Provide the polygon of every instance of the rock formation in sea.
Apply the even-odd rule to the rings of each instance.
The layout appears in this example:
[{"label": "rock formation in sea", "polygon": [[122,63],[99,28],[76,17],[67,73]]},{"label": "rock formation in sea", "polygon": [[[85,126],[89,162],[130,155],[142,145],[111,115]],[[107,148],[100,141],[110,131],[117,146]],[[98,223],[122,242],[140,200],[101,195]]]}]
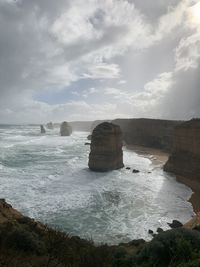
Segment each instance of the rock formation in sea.
[{"label": "rock formation in sea", "polygon": [[40,130],[42,134],[46,133],[46,131],[43,125],[40,125]]},{"label": "rock formation in sea", "polygon": [[50,123],[47,123],[46,127],[49,129],[52,129],[50,130],[54,129],[54,126],[52,122],[48,122]]},{"label": "rock formation in sea", "polygon": [[70,125],[65,121],[61,124],[60,129],[60,135],[63,136],[70,136],[72,133],[72,129]]},{"label": "rock formation in sea", "polygon": [[102,172],[119,169],[123,167],[124,167],[123,161],[122,140],[122,134],[121,130],[119,126],[112,123],[105,122],[100,124],[93,130],[91,140],[91,150],[90,152],[88,165],[91,170],[94,171],[98,171]]},{"label": "rock formation in sea", "polygon": [[175,128],[174,139],[173,151],[164,167],[165,171],[171,172],[179,176],[181,176],[200,182],[200,119],[193,119],[183,123]]}]

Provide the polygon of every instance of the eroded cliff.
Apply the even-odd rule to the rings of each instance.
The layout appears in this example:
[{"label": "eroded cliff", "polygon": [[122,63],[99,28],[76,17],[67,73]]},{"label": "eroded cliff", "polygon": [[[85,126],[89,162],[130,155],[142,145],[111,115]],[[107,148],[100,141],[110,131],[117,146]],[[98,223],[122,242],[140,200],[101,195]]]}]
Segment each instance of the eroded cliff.
[{"label": "eroded cliff", "polygon": [[194,119],[180,125],[175,128],[174,139],[173,151],[169,158],[168,162],[165,164],[164,169],[166,171],[171,172],[177,175],[192,179],[200,182],[200,119]]},{"label": "eroded cliff", "polygon": [[171,151],[173,142],[173,138],[174,128],[182,122],[178,121],[168,120],[148,119],[117,119],[112,122],[121,127],[123,134],[123,138],[127,145],[136,145],[154,148],[161,149],[165,151]]}]

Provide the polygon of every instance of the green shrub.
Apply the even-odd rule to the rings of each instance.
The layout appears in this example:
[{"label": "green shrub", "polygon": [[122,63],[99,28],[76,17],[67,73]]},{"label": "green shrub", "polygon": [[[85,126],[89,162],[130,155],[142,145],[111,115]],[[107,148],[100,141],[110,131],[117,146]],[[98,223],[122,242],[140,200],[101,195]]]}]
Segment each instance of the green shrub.
[{"label": "green shrub", "polygon": [[180,264],[189,262],[192,258],[195,252],[198,252],[200,249],[200,233],[197,231],[188,230],[182,228],[176,229],[171,230],[161,233],[154,238],[142,251],[136,259],[137,264],[141,265],[146,263],[148,267],[168,267],[168,266],[172,267],[176,267]]},{"label": "green shrub", "polygon": [[7,234],[7,236],[5,240],[5,246],[9,248],[11,248],[15,250],[23,251],[27,253],[33,253],[40,254],[44,253],[44,244],[41,242],[36,234],[22,229],[17,229],[19,228],[12,230],[11,232]]}]

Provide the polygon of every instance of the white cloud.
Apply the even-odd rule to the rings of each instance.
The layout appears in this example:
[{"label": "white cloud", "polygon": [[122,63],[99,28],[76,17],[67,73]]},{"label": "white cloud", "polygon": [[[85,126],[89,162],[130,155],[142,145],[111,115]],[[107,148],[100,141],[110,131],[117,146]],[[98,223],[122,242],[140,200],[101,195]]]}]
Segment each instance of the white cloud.
[{"label": "white cloud", "polygon": [[200,57],[200,31],[188,37],[181,40],[177,48],[176,49],[176,70],[182,70],[186,71],[191,68],[198,68],[199,66],[198,60]]},{"label": "white cloud", "polygon": [[[62,0],[58,1],[22,0],[17,1],[5,0],[0,0],[0,81],[0,121],[16,122],[45,120],[80,119],[90,119],[110,117],[150,116],[176,118],[185,117],[189,114],[199,114],[199,108],[197,104],[199,97],[198,77],[200,56],[200,28],[198,23],[192,19],[191,7],[200,1],[178,0],[160,1],[148,0],[135,0],[131,1],[119,0],[85,0]],[[66,98],[66,104],[59,104],[56,99],[52,105],[34,100],[37,91],[48,95],[49,90],[59,94],[59,90],[64,88],[69,91],[79,100],[75,102]],[[182,114],[178,109],[183,106],[176,104],[181,97],[181,103],[188,102]],[[71,84],[76,83],[80,88],[73,91]],[[152,55],[148,59],[147,55],[152,50]],[[165,63],[170,56],[170,64]]]},{"label": "white cloud", "polygon": [[83,74],[84,79],[85,78],[98,79],[115,79],[120,77],[120,70],[119,65],[115,64],[110,64],[103,63],[96,65],[92,66],[88,69],[88,73]]}]

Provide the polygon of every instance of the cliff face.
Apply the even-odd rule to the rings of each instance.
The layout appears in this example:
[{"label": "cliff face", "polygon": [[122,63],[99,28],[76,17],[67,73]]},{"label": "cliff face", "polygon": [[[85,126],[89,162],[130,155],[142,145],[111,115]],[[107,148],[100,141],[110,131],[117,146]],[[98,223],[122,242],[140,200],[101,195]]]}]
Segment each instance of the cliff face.
[{"label": "cliff face", "polygon": [[113,121],[113,122],[121,127],[123,134],[123,138],[125,142],[129,145],[138,145],[142,146],[155,148],[160,149],[167,151],[171,151],[173,142],[173,138],[174,128],[182,122],[178,121],[162,120],[152,119],[118,119]]},{"label": "cliff face", "polygon": [[72,127],[73,131],[83,131],[90,132],[93,121],[73,121],[69,122],[69,125]]},{"label": "cliff face", "polygon": [[194,119],[184,123],[175,128],[174,142],[173,151],[169,158],[169,159],[164,168],[165,171],[172,172],[177,175],[196,180],[200,182],[200,119]]},{"label": "cliff face", "polygon": [[124,167],[123,163],[122,140],[122,133],[120,127],[111,123],[105,122],[100,124],[93,130],[93,131],[91,139],[91,151],[89,157],[89,161],[88,165],[91,170],[96,171],[103,171],[101,172],[108,171],[118,169]]},{"label": "cliff face", "polygon": [[60,127],[60,135],[63,136],[70,136],[72,133],[72,129],[70,125],[66,122],[63,122]]}]

